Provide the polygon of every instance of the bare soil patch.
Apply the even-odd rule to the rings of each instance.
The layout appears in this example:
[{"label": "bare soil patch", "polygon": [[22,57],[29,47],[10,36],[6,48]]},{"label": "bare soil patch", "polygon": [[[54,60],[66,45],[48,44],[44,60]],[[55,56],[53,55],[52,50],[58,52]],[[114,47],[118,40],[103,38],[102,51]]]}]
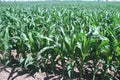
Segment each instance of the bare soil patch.
[{"label": "bare soil patch", "polygon": [[60,78],[60,76],[59,75],[49,74],[47,77],[45,72],[39,73],[37,72],[33,74],[31,74],[26,71],[21,71],[20,68],[16,68],[6,67],[4,65],[0,64],[0,80],[59,80]]}]

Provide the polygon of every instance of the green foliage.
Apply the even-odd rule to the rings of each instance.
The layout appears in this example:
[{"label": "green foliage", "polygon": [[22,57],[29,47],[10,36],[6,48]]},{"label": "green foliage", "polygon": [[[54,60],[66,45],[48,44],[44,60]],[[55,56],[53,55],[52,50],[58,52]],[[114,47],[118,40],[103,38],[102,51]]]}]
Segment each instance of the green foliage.
[{"label": "green foliage", "polygon": [[[53,3],[55,2],[48,4],[47,2],[45,3],[35,3],[32,5],[33,3],[24,3],[20,2],[22,3],[0,3],[0,8],[1,6],[0,13],[0,51],[2,56],[0,59],[2,63],[6,62],[5,64],[9,65],[9,64],[13,65],[14,60],[17,60],[17,66],[19,66],[24,69],[28,69],[31,70],[31,65],[36,70],[42,71],[42,67],[41,66],[43,65],[47,72],[47,62],[51,62],[50,66],[52,67],[50,72],[54,72],[55,66],[57,63],[58,65],[58,60],[61,61],[61,65],[63,69],[63,78],[65,75],[65,71],[67,71],[67,73],[70,79],[72,79],[74,72],[74,68],[77,67],[80,73],[81,78],[84,72],[83,67],[85,64],[89,65],[88,61],[93,61],[94,66],[92,67],[94,68],[93,73],[93,78],[91,79],[95,80],[95,74],[97,74],[98,68],[97,64],[100,60],[101,62],[104,70],[102,79],[111,79],[106,74],[107,69],[112,66],[116,69],[116,73],[119,71],[120,67],[120,12],[120,4],[116,3],[98,3],[96,2],[92,3],[88,2],[84,3],[84,2],[81,3],[77,2],[73,3],[69,2],[62,3]],[[11,50],[17,50],[16,54],[12,54]],[[58,59],[57,56],[61,56]],[[3,52],[6,51],[7,53]]]}]

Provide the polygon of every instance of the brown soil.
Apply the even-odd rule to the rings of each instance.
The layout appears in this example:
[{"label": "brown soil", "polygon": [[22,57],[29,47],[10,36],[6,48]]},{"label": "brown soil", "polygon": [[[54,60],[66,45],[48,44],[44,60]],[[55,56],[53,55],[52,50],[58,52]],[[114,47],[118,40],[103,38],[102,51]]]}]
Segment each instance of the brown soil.
[{"label": "brown soil", "polygon": [[6,67],[0,64],[0,80],[59,80],[60,78],[60,76],[59,75],[55,75],[51,74],[47,76],[46,77],[46,73],[44,72],[40,73],[36,72],[35,74],[31,74],[25,71],[20,71],[20,69],[19,68],[15,68],[15,69],[10,67]]},{"label": "brown soil", "polygon": [[[24,71],[17,67],[16,68],[12,67],[5,67],[4,65],[0,64],[0,80],[60,80],[62,78],[61,75],[63,71],[63,69],[61,65],[61,63],[59,60],[57,65],[56,63],[55,69],[55,73],[53,73],[49,72],[51,68],[50,68],[49,64],[51,63],[49,62],[48,61],[47,68],[48,72],[46,73],[47,72],[38,73],[40,72],[31,73],[27,71]],[[93,67],[93,61],[91,60],[89,61],[90,65],[83,65],[83,74],[81,79],[79,78],[80,72],[77,67],[74,67],[74,71],[72,80],[92,80],[92,76],[94,68]],[[114,71],[116,70],[115,69],[114,67],[110,67],[112,68],[108,68],[106,71],[106,75],[109,77],[114,77],[114,79],[112,80],[120,80],[120,70],[116,75]],[[102,80],[102,75],[104,71],[102,63],[99,62],[97,63],[98,69],[95,76],[96,77],[95,80]],[[65,79],[68,79],[67,76],[68,75],[65,75]],[[66,74],[68,73],[63,73]],[[43,68],[44,69],[44,65]],[[42,70],[44,71],[46,70]]]}]

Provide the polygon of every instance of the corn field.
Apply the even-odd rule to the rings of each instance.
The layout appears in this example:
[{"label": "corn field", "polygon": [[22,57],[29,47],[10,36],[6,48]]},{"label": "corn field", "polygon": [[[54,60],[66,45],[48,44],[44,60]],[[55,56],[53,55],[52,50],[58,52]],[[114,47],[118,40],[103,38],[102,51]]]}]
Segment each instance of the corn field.
[{"label": "corn field", "polygon": [[[61,79],[68,79],[72,80],[76,75],[74,74],[78,74],[79,79],[83,78],[86,74],[90,74],[89,80],[119,80],[120,78],[120,64],[120,3],[110,2],[53,2],[24,2],[10,2],[6,3],[1,1],[0,6],[0,63],[4,64],[7,66],[15,67],[15,66],[19,67],[23,70],[27,70],[30,72],[34,72],[38,71],[41,72],[45,71],[47,73],[55,73],[56,69],[59,69],[60,73],[62,77]],[[77,69],[77,72],[74,70]]]}]

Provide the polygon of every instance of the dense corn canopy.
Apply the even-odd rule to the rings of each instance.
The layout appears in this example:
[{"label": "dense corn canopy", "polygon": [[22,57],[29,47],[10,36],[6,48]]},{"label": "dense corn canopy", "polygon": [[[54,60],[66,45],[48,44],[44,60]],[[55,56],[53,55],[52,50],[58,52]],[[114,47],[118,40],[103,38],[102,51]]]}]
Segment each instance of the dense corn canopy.
[{"label": "dense corn canopy", "polygon": [[[1,64],[5,62],[6,65],[18,64],[16,65],[19,66],[24,69],[29,69],[31,65],[32,66],[33,66],[32,70],[39,70],[44,71],[41,69],[42,63],[47,71],[47,65],[46,67],[47,61],[51,62],[50,66],[53,67],[48,70],[55,72],[54,71],[55,65],[58,64],[58,61],[61,61],[61,65],[63,69],[63,73],[62,74],[65,79],[65,75],[64,71],[68,71],[66,72],[71,80],[74,73],[74,67],[77,67],[80,73],[81,78],[84,72],[83,67],[85,65],[90,65],[89,61],[93,61],[92,67],[94,68],[92,72],[92,79],[94,80],[99,69],[98,63],[101,63],[103,65],[103,69],[101,77],[101,80],[114,79],[115,79],[115,77],[107,75],[106,71],[113,66],[115,75],[119,72],[120,68],[120,3],[96,2],[50,2],[52,3],[46,2],[31,2],[33,3],[27,2],[22,2],[16,3],[18,2],[5,3],[1,2],[0,5],[0,51],[2,56],[0,59]],[[11,51],[15,49],[14,53]],[[15,63],[15,59],[17,62],[19,63]]]}]

